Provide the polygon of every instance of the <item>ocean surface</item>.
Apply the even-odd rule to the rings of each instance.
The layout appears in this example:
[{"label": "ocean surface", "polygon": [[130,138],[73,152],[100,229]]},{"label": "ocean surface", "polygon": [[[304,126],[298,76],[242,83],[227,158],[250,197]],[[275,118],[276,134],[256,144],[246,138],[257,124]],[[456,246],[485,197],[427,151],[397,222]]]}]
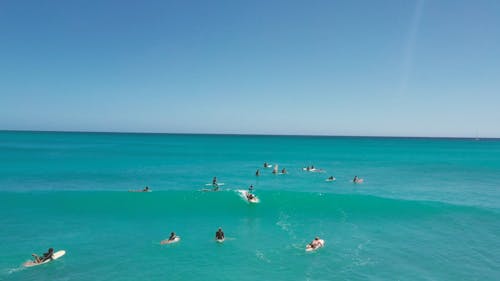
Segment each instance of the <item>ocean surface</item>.
[{"label": "ocean surface", "polygon": [[[0,132],[0,280],[351,280],[500,280],[500,140],[401,138],[140,134],[25,132]],[[41,254],[50,247],[66,250],[66,255],[50,263],[30,268],[21,266],[34,253]],[[241,198],[237,190],[246,189],[253,184],[260,204],[250,204]],[[305,247],[316,235],[325,240],[325,246],[314,252],[305,252]],[[287,175],[275,175],[263,167],[264,161],[288,170]],[[215,175],[224,184],[219,192],[205,192]],[[160,245],[160,241],[168,237],[173,230],[182,238],[177,244]],[[214,232],[222,226],[227,240],[222,244],[214,242]],[[301,168],[312,165],[323,172],[306,172]],[[141,189],[148,185],[153,192],[143,193],[127,191]],[[365,180],[360,184],[351,183],[355,175]],[[337,181],[324,181],[333,175]],[[254,176],[258,168],[261,176]]]}]

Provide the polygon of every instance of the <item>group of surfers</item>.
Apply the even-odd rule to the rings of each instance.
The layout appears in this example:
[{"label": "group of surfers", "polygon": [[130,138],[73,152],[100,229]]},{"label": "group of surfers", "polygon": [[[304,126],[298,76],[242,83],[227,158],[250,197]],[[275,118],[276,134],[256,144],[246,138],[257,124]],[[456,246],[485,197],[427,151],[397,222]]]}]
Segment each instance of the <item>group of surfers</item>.
[{"label": "group of surfers", "polygon": [[[212,181],[213,191],[218,191],[219,189],[219,185],[217,182],[217,177],[213,177]],[[149,192],[152,190],[147,186],[140,190],[133,190],[129,192]],[[360,183],[364,181],[356,176],[355,176],[352,181],[354,183]],[[313,171],[318,170],[313,166],[308,166],[303,170],[309,171]],[[247,197],[250,196],[249,200],[253,198],[253,195],[250,193],[253,191],[253,187],[251,184]],[[288,174],[287,170],[284,167],[281,171],[281,174]],[[264,164],[264,168],[268,168],[273,166],[265,162]],[[257,169],[255,174],[256,176],[260,176],[260,171],[261,170]],[[332,176],[331,176],[326,180],[333,181],[336,179]],[[275,169],[273,171],[274,174],[277,174],[277,165],[275,165]]]},{"label": "group of surfers", "polygon": [[[324,243],[325,242],[318,237],[315,237],[315,239],[311,241],[307,246],[306,244],[306,248],[316,249],[322,247]],[[219,227],[215,234],[215,239],[219,241],[223,241],[225,239],[225,235],[221,227]],[[168,239],[169,242],[172,242],[178,237],[175,232],[171,232],[170,236]]]}]

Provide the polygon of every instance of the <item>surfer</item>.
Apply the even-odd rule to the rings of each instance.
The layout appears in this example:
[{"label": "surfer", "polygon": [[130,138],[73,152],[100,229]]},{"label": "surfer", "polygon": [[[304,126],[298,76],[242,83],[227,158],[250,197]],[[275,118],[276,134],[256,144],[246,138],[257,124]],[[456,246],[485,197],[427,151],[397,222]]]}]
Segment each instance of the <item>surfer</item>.
[{"label": "surfer", "polygon": [[332,177],[331,175],[328,179],[329,181],[333,181],[334,179],[333,175]]},{"label": "surfer", "polygon": [[353,179],[353,183],[359,183],[361,181],[356,175]]},{"label": "surfer", "polygon": [[315,239],[308,245],[313,249],[315,249],[321,246],[322,246],[322,242],[320,241],[319,237],[315,237]]},{"label": "surfer", "polygon": [[221,227],[219,227],[217,233],[216,231],[215,238],[218,240],[223,240],[225,237]]},{"label": "surfer", "polygon": [[255,173],[256,176],[260,176],[260,172],[258,168]]},{"label": "surfer", "polygon": [[266,161],[264,164],[264,168],[268,168],[269,166],[269,165]]},{"label": "surfer", "polygon": [[219,187],[218,182],[217,184],[217,179],[215,176],[212,181],[213,189],[214,191],[218,191]]},{"label": "surfer", "polygon": [[286,174],[287,172],[285,168],[284,168],[281,170],[281,174]]},{"label": "surfer", "polygon": [[254,185],[250,185],[249,189],[249,193],[253,192],[254,187],[252,186]]},{"label": "surfer", "polygon": [[35,254],[32,254],[32,255],[34,258],[34,262],[36,263],[40,263],[52,258],[52,256],[54,252],[53,248],[49,248],[47,253],[44,253],[41,257]]},{"label": "surfer", "polygon": [[255,196],[251,193],[247,193],[247,195],[246,196],[249,201],[255,198]]},{"label": "surfer", "polygon": [[150,190],[148,186],[147,186],[141,191],[145,192],[149,192]]},{"label": "surfer", "polygon": [[175,233],[176,232],[171,232],[170,237],[169,236],[168,241],[172,241],[177,237]]}]

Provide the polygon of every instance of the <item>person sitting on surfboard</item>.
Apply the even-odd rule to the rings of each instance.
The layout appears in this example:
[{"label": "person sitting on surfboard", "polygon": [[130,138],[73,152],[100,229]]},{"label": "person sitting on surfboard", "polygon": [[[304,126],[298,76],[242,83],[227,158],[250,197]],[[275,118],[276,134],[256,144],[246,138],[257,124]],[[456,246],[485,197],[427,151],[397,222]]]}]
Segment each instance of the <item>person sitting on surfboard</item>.
[{"label": "person sitting on surfboard", "polygon": [[216,232],[215,237],[218,240],[223,240],[225,238],[224,233],[222,230],[223,229],[219,227],[218,231]]},{"label": "person sitting on surfboard", "polygon": [[34,258],[35,263],[40,263],[52,258],[52,256],[54,252],[53,248],[49,248],[47,253],[44,253],[42,257],[37,256],[39,255],[33,254],[32,255]]},{"label": "person sitting on surfboard", "polygon": [[328,179],[328,180],[333,181],[334,179],[333,175],[332,177],[331,175]]},{"label": "person sitting on surfboard", "polygon": [[358,183],[360,180],[356,175],[353,179],[353,183]]},{"label": "person sitting on surfboard", "polygon": [[260,176],[260,172],[259,169],[257,169],[255,174],[256,176]]},{"label": "person sitting on surfboard", "polygon": [[143,190],[143,192],[148,192],[150,190],[148,186],[146,186]]},{"label": "person sitting on surfboard", "polygon": [[246,197],[247,197],[248,200],[251,200],[255,198],[255,196],[253,194],[249,193],[248,193]]},{"label": "person sitting on surfboard", "polygon": [[269,166],[269,165],[266,161],[264,164],[264,168],[270,167]]},{"label": "person sitting on surfboard", "polygon": [[177,237],[175,233],[176,232],[171,232],[171,234],[169,238],[168,237],[168,241],[172,241]]},{"label": "person sitting on surfboard", "polygon": [[285,168],[284,168],[281,170],[281,174],[286,174],[287,172]]},{"label": "person sitting on surfboard", "polygon": [[219,187],[219,185],[217,183],[217,179],[215,176],[212,181],[213,189],[214,191],[218,191]]}]

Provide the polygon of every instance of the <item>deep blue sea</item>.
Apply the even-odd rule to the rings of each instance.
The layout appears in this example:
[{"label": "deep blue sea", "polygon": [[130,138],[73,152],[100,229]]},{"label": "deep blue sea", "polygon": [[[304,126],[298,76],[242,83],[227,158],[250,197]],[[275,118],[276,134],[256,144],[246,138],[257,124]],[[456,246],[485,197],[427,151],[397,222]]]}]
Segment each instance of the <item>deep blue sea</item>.
[{"label": "deep blue sea", "polygon": [[[24,132],[0,132],[0,280],[341,280],[500,280],[500,140],[408,138],[204,135]],[[50,247],[66,251],[66,256],[46,264],[29,268],[21,266],[34,253],[41,254]],[[261,203],[250,204],[239,196],[237,190],[246,189],[252,184]],[[325,247],[313,252],[306,252],[305,247],[316,235],[325,240]],[[264,161],[286,169],[288,174],[274,174],[263,166]],[[159,245],[174,230],[182,240],[172,245]],[[223,184],[218,192],[205,192],[214,176]],[[227,238],[223,244],[214,242],[214,232],[221,226]],[[302,167],[313,166],[322,172],[306,172]],[[153,191],[148,193],[128,192],[146,187]],[[365,180],[360,184],[351,183],[354,175]],[[330,176],[335,176],[335,181],[325,181]],[[258,168],[261,176],[254,176]]]}]

